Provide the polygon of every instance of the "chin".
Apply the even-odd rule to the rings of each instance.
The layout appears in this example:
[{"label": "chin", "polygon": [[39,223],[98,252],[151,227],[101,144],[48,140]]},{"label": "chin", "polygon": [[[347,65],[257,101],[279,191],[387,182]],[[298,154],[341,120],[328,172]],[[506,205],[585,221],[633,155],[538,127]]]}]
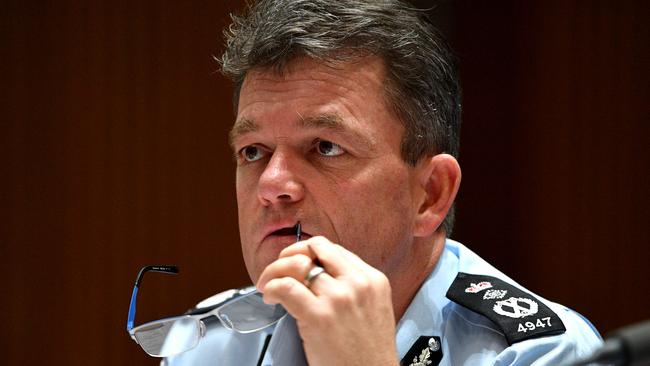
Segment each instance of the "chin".
[{"label": "chin", "polygon": [[259,279],[261,275],[268,265],[272,263],[277,259],[278,255],[276,252],[276,254],[264,253],[262,256],[262,253],[258,253],[249,261],[245,261],[248,274],[253,284],[256,284]]}]

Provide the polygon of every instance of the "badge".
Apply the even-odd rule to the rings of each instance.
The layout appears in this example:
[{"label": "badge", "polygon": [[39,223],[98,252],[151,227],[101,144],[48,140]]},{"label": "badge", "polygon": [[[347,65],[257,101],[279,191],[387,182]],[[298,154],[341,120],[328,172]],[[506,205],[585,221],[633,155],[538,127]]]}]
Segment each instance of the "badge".
[{"label": "badge", "polygon": [[495,323],[503,332],[509,345],[528,339],[565,333],[566,329],[560,318],[547,306],[530,293],[492,276],[475,275],[460,272],[446,294],[447,298],[473,311],[485,316]]},{"label": "badge", "polygon": [[438,365],[443,356],[441,346],[440,338],[436,336],[420,336],[412,346],[401,361],[400,366],[434,366]]}]

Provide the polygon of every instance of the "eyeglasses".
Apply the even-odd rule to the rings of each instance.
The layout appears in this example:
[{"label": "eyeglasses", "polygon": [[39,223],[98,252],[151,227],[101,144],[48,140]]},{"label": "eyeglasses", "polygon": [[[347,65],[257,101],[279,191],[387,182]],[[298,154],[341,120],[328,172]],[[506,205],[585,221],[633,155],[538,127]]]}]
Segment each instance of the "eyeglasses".
[{"label": "eyeglasses", "polygon": [[287,314],[286,310],[280,305],[268,305],[263,302],[262,294],[253,289],[239,290],[228,300],[215,305],[194,309],[180,316],[166,318],[150,322],[134,327],[137,294],[144,274],[148,272],[155,272],[171,274],[179,274],[178,266],[155,265],[142,267],[136,279],[131,298],[127,321],[127,330],[133,340],[142,347],[145,352],[154,357],[168,357],[182,353],[196,347],[201,339],[205,334],[208,326],[218,319],[225,328],[241,333],[250,333],[258,331],[275,324]]}]

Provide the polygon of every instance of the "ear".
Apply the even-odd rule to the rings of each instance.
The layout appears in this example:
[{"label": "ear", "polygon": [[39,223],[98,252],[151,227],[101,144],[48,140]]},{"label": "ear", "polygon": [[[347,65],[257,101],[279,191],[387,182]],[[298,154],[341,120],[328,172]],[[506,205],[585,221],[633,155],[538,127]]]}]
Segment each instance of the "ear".
[{"label": "ear", "polygon": [[459,188],[461,179],[461,172],[460,167],[457,161],[453,156],[446,154],[439,154],[432,157],[427,157],[418,163],[418,177],[420,186],[424,193],[421,197],[419,209],[416,215],[413,235],[419,237],[429,236],[435,232],[440,227],[453,203]]}]

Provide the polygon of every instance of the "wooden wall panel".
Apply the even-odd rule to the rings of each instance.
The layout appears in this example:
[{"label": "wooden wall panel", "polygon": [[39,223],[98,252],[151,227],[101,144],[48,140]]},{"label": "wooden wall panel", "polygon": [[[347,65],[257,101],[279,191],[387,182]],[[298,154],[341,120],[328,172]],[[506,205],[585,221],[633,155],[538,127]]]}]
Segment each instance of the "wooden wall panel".
[{"label": "wooden wall panel", "polygon": [[181,313],[197,301],[223,289],[248,284],[239,249],[232,160],[225,136],[233,120],[230,84],[216,72],[218,66],[212,56],[221,52],[221,35],[229,11],[241,7],[241,3],[203,2],[69,2],[38,4],[11,2],[2,12],[3,42],[3,156],[9,159],[4,167],[2,255],[6,262],[3,268],[2,335],[3,365],[26,365],[40,363],[74,365],[103,364],[156,364],[128,338],[125,328],[128,301],[138,267],[154,263],[178,263],[182,275],[173,278],[154,274],[144,280],[138,308],[138,321]]},{"label": "wooden wall panel", "polygon": [[[0,13],[0,159],[0,239],[1,347],[4,365],[54,364],[156,364],[131,341],[124,330],[129,297],[135,274],[143,264],[172,263],[181,266],[181,276],[152,275],[145,278],[138,305],[138,322],[181,312],[197,301],[223,289],[246,284],[248,280],[239,251],[232,161],[225,137],[232,121],[230,84],[218,74],[212,55],[219,54],[228,12],[241,8],[241,2],[29,2],[7,1]],[[455,236],[534,290],[584,312],[604,331],[649,317],[647,249],[648,193],[648,37],[640,2],[489,1],[459,0],[443,2],[436,12],[460,57],[465,91],[465,110],[461,161],[464,171]]]},{"label": "wooden wall panel", "polygon": [[465,95],[465,112],[461,146],[461,165],[464,169],[464,181],[460,192],[457,237],[527,286],[588,316],[603,332],[650,317],[650,285],[648,281],[648,234],[650,165],[648,116],[648,54],[647,7],[640,2],[574,1],[455,1],[454,41],[461,59]]}]

